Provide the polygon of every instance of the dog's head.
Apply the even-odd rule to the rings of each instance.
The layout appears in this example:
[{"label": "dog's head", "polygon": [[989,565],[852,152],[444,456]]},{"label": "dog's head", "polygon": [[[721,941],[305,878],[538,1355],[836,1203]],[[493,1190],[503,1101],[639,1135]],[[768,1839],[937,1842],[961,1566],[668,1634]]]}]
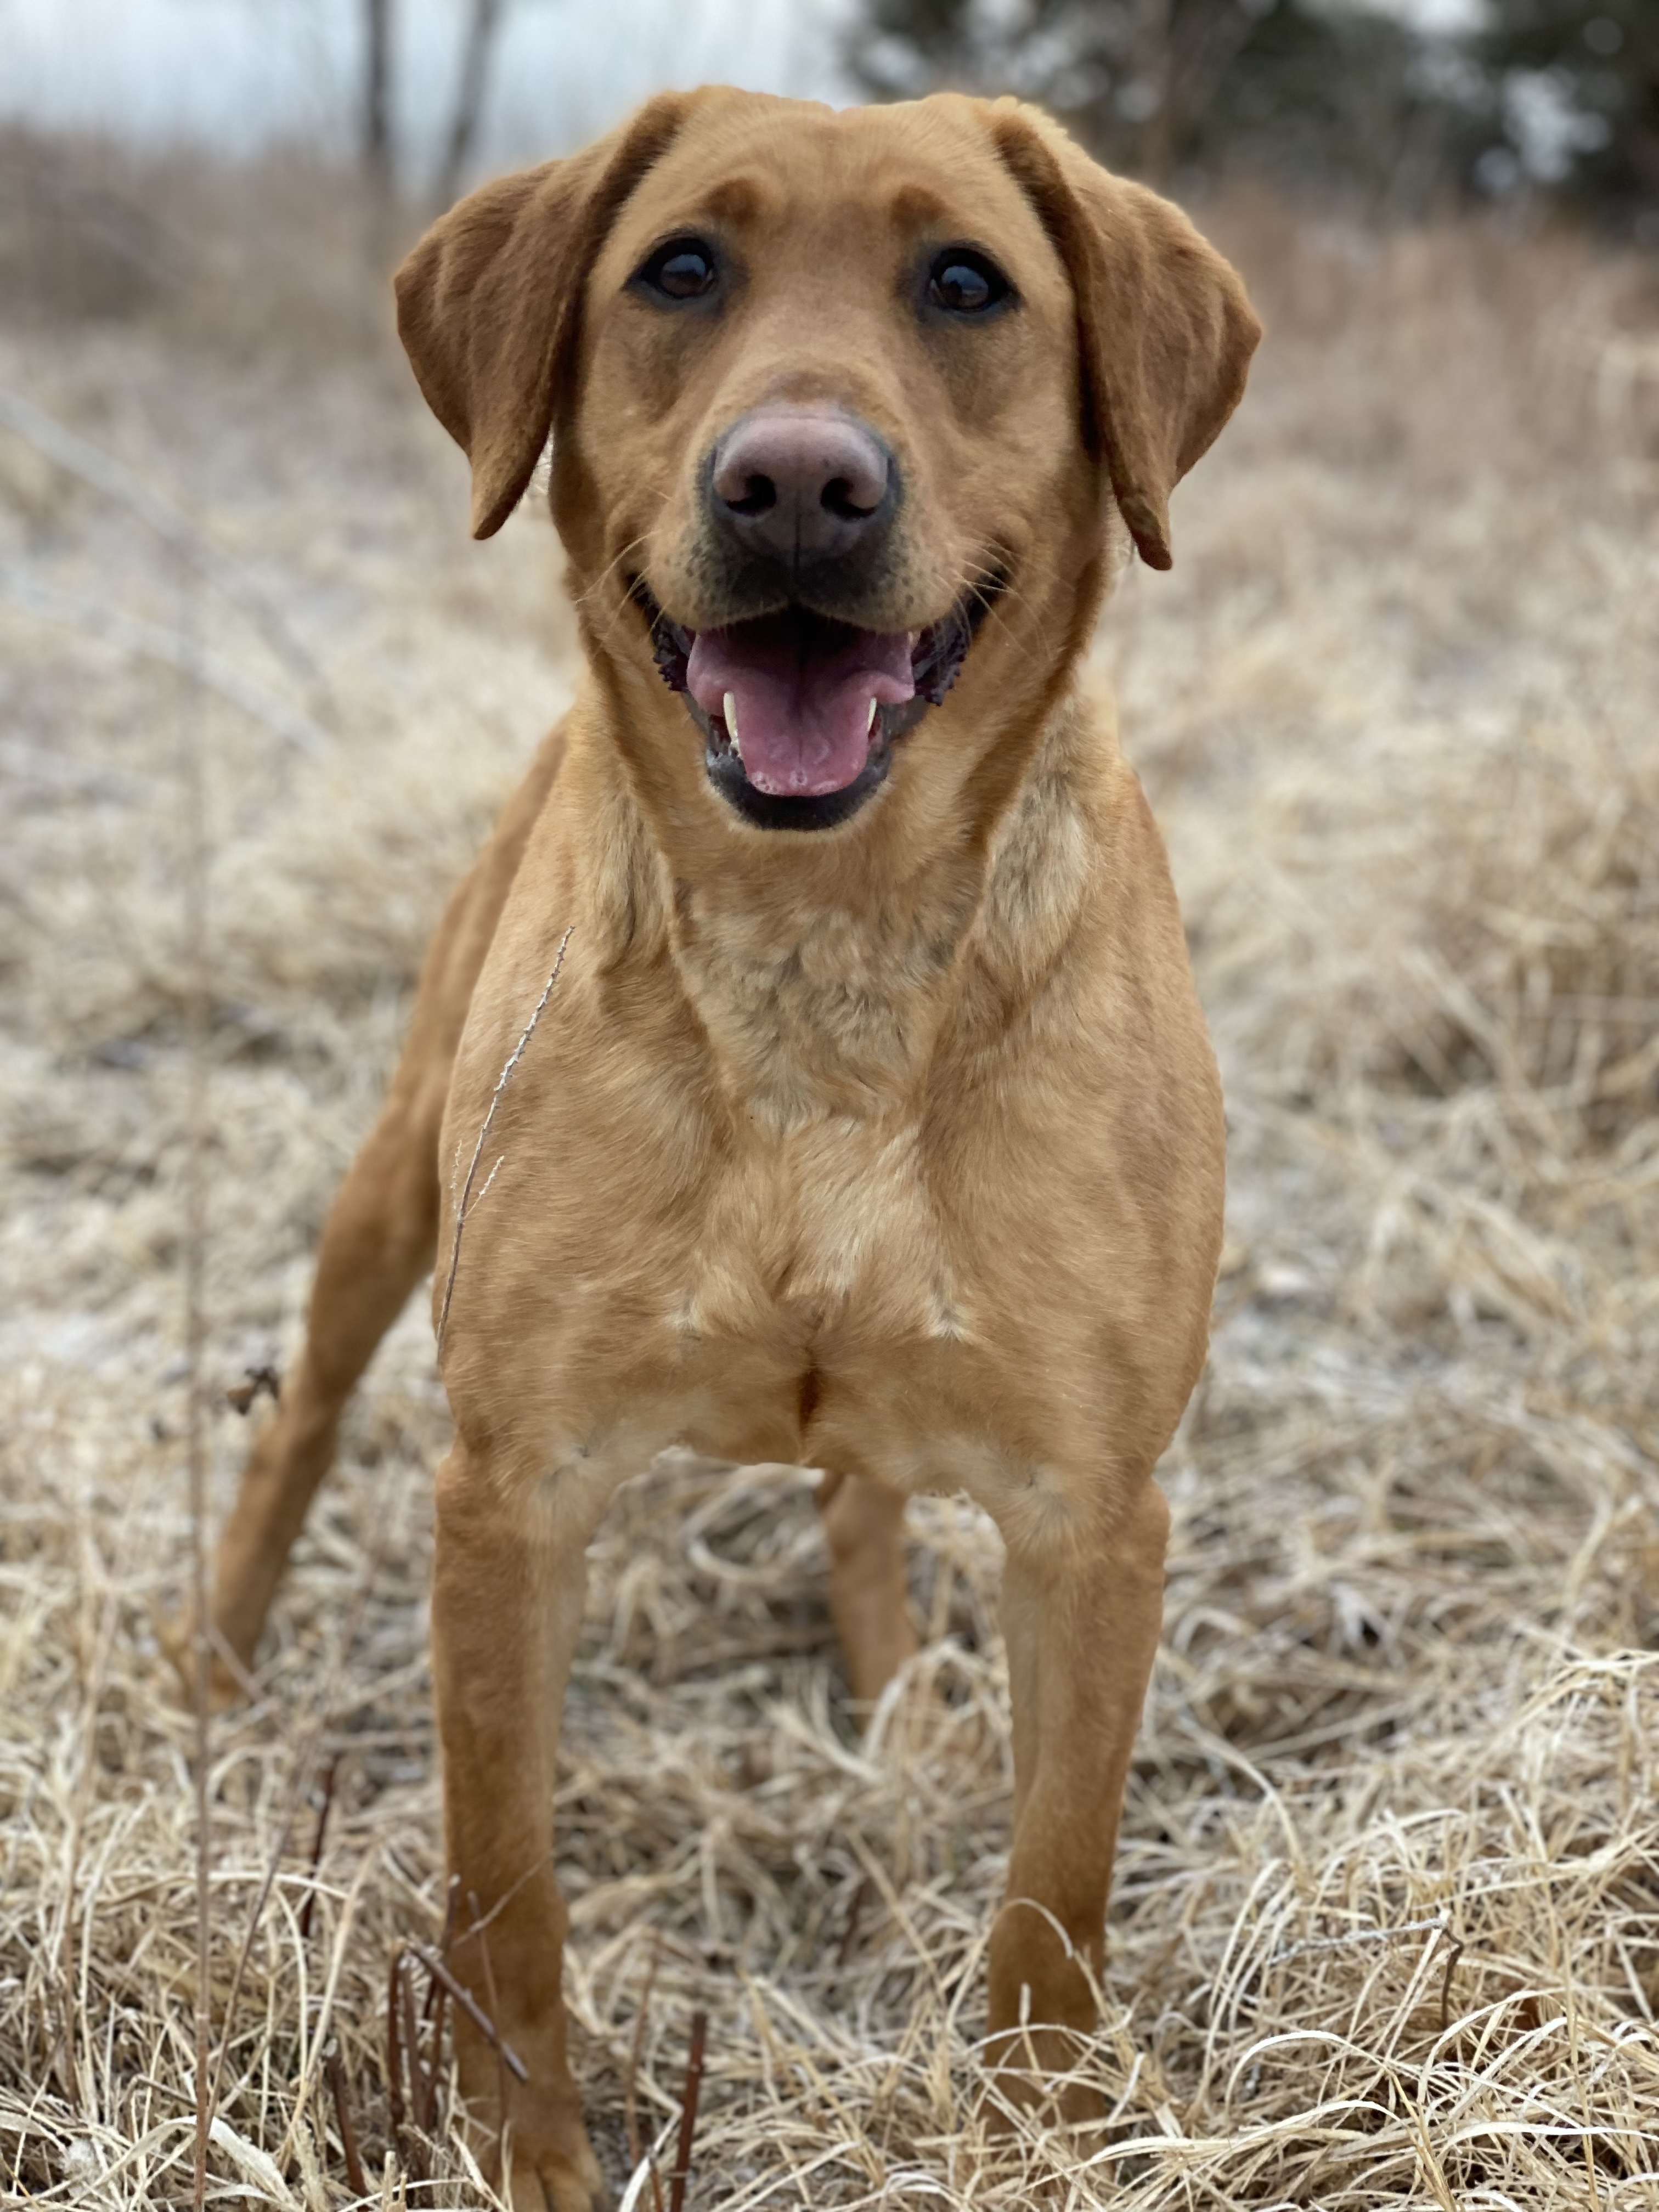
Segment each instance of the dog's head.
[{"label": "dog's head", "polygon": [[592,645],[635,675],[656,666],[700,731],[706,788],[759,827],[823,828],[850,818],[886,778],[896,745],[958,684],[981,728],[1042,695],[1079,647],[1124,527],[1151,566],[1170,565],[1168,497],[1237,404],[1259,329],[1236,275],[1170,204],[1100,169],[1033,109],[955,96],[848,112],[720,89],[660,96],[586,153],[487,186],[446,215],[398,272],[399,326],[424,395],[472,463],[476,535],[500,528],[553,436],[553,502]]}]

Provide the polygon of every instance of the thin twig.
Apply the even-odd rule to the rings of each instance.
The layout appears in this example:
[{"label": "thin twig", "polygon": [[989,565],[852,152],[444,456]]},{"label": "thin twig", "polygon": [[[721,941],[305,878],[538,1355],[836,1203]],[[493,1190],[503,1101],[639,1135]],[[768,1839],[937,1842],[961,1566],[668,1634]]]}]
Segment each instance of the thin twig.
[{"label": "thin twig", "polygon": [[377,1496],[373,1523],[377,1534],[344,1625],[339,1644],[316,1705],[312,1729],[295,1757],[294,1784],[280,1828],[251,1911],[224,2008],[224,2023],[214,2075],[214,2094],[216,2098],[234,2028],[235,2010],[263,1913],[286,1852],[309,1769],[326,1727],[335,1688],[349,1656],[389,1539],[392,1516],[385,1508],[386,1491],[392,1478],[389,1474]]},{"label": "thin twig", "polygon": [[1310,1954],[1342,1949],[1370,1943],[1389,1943],[1421,1934],[1449,1935],[1444,1921],[1437,1917],[1421,1919],[1392,1927],[1378,1927],[1355,1929],[1335,1936],[1303,1941],[1285,1947],[1272,1954],[1266,1963],[1273,1966]]},{"label": "thin twig", "polygon": [[1466,1948],[1463,1940],[1451,1936],[1448,1929],[1446,1938],[1449,1946],[1441,1988],[1439,2011],[1439,2029],[1443,2035],[1448,2027],[1449,1998],[1453,1976]]},{"label": "thin twig", "polygon": [[316,722],[248,678],[223,657],[198,651],[184,634],[125,613],[102,601],[57,592],[39,584],[18,568],[0,569],[0,596],[40,618],[89,634],[121,651],[186,672],[195,684],[215,693],[286,742],[309,754],[321,753],[331,743],[326,732]]},{"label": "thin twig", "polygon": [[456,1212],[450,1261],[436,1331],[436,1350],[441,1353],[460,1255],[461,1242],[480,1159],[501,1097],[533,1034],[560,975],[574,925],[564,931],[550,974],[535,1008],[497,1080],[478,1135]]},{"label": "thin twig", "polygon": [[331,2042],[325,2058],[325,2072],[332,2095],[347,2174],[348,2185],[355,2197],[367,2197],[368,2189],[349,2108],[347,2081],[338,2043]]},{"label": "thin twig", "polygon": [[429,2178],[429,2161],[425,2131],[431,2095],[420,2046],[419,2026],[412,1975],[406,1955],[399,1957],[397,1981],[400,1993],[404,2054],[409,2073],[410,2103],[411,2124],[405,2142],[405,2158],[413,2179],[423,2181]]},{"label": "thin twig", "polygon": [[[438,2094],[441,2066],[446,1996],[440,1986],[436,2007],[428,2015],[431,2022],[431,2057],[428,2080],[428,2089],[427,2131],[435,2138],[438,2122]],[[433,1985],[428,1982],[428,2001]]]},{"label": "thin twig", "polygon": [[391,1960],[387,1986],[386,2082],[391,2130],[395,2143],[402,2149],[405,2119],[399,1984],[405,1954],[400,1947]]},{"label": "thin twig", "polygon": [[871,1885],[867,1874],[859,1882],[850,1903],[843,1930],[835,1958],[837,1969],[844,1968],[848,1964],[857,1935],[863,1911]]},{"label": "thin twig", "polygon": [[207,2155],[218,2081],[210,2082],[211,1934],[210,1906],[212,1852],[209,1796],[210,1674],[206,1527],[206,1432],[203,1378],[205,1308],[208,1000],[205,775],[192,596],[187,578],[180,578],[180,763],[185,845],[182,870],[184,957],[187,980],[187,1094],[184,1176],[184,1283],[187,1484],[193,1641],[192,1698],[196,1856],[195,2133],[192,2197],[194,2212],[203,2212],[206,2197]]},{"label": "thin twig", "polygon": [[442,1960],[427,1946],[412,1943],[406,1948],[411,1956],[443,1984],[453,2002],[459,2007],[491,2045],[498,2049],[508,2069],[521,2084],[529,2082],[528,2069],[512,2045],[501,2036],[491,2016],[479,2006],[470,1990],[459,1982]]},{"label": "thin twig", "polygon": [[275,653],[304,683],[313,696],[313,709],[328,718],[333,710],[327,682],[317,664],[293,636],[283,617],[252,577],[120,462],[18,392],[0,387],[0,425],[21,437],[51,462],[132,513],[181,558],[243,611]]},{"label": "thin twig", "polygon": [[675,2167],[671,2179],[669,2212],[683,2212],[698,2112],[708,2021],[707,2013],[700,2010],[693,2015]]},{"label": "thin twig", "polygon": [[331,1806],[340,1754],[337,1752],[331,1759],[324,1776],[322,1797],[310,1862],[310,1883],[302,1907],[299,1922],[299,1936],[302,1942],[308,1940],[327,1824]]},{"label": "thin twig", "polygon": [[[437,2096],[441,2071],[447,1990],[443,1981],[428,1973],[421,2017],[430,2027],[431,2063],[424,2075],[424,2091],[418,2123],[429,2136],[435,2136],[437,2121]],[[459,1876],[450,1877],[445,1917],[439,1946],[440,1955],[447,1954],[459,1899]]]},{"label": "thin twig", "polygon": [[[509,2090],[502,2043],[496,2039],[498,2087],[498,2121],[496,2136],[496,2173],[504,2189],[508,2187],[506,2165]],[[470,1891],[468,1900],[473,1933],[480,1946],[490,2019],[499,2020],[500,2008],[489,1942],[477,1893]]]},{"label": "thin twig", "polygon": [[[439,1956],[447,1959],[452,1940],[459,1892],[459,1875],[452,1874],[448,1883],[444,1921],[437,1948]],[[428,1977],[423,2017],[429,2021],[441,2015],[441,2007],[446,1993],[444,1984],[434,1978]]]},{"label": "thin twig", "polygon": [[659,1926],[654,1933],[630,2044],[624,2091],[624,2114],[629,2172],[636,2171],[641,2157],[637,2114],[637,2077],[643,2051],[653,1991],[662,1951],[662,1932]]},{"label": "thin twig", "polygon": [[321,2056],[327,2047],[330,2025],[348,1952],[356,1911],[373,1863],[367,1854],[361,1858],[335,1929],[327,1972],[310,2039],[310,2051],[295,2085],[296,2093],[276,2156],[277,2166],[285,2168],[288,2160],[297,2149],[301,2124],[321,2069]]},{"label": "thin twig", "polygon": [[412,1964],[407,1963],[404,1975],[405,2034],[411,2054],[411,2107],[415,2128],[429,2136],[436,2105],[438,2061],[434,2041],[430,2063],[420,2051],[420,2031],[422,2016],[416,2008]]}]

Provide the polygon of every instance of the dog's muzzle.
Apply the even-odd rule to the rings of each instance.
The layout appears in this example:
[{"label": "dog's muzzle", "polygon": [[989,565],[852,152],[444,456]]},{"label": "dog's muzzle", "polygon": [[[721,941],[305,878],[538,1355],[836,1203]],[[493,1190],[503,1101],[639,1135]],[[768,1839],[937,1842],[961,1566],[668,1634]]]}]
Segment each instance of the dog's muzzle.
[{"label": "dog's muzzle", "polygon": [[768,404],[738,417],[718,440],[703,465],[701,565],[708,596],[732,612],[726,622],[693,630],[671,620],[637,580],[633,592],[650,619],[658,665],[704,733],[707,770],[714,787],[744,817],[763,827],[825,828],[848,818],[885,780],[893,745],[952,684],[994,586],[970,593],[942,621],[923,629],[887,631],[861,625],[860,613],[884,602],[904,493],[897,460],[884,439],[862,418],[829,404]]}]

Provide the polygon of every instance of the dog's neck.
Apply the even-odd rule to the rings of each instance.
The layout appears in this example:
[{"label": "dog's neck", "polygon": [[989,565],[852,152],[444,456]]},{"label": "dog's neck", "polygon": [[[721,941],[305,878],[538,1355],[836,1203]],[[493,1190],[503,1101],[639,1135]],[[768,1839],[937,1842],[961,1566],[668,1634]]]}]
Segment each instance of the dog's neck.
[{"label": "dog's neck", "polygon": [[[612,763],[608,810],[632,856],[629,930],[636,945],[653,938],[672,962],[733,1109],[778,1133],[830,1115],[878,1121],[915,1118],[924,1108],[929,1072],[946,1030],[1001,1026],[1030,996],[1059,956],[1086,890],[1091,857],[1091,751],[1086,715],[1070,690],[1004,738],[1000,758],[929,817],[896,790],[875,801],[885,814],[850,834],[763,833],[738,840],[694,787],[690,802],[643,779],[626,732]],[[695,758],[696,732],[683,732],[688,757]]]},{"label": "dog's neck", "polygon": [[717,877],[678,880],[670,933],[674,959],[734,1102],[779,1130],[829,1114],[879,1119],[907,1110],[918,1097],[952,999],[956,962],[982,900],[987,868],[981,855],[927,865],[902,884],[884,885],[866,901],[828,895],[820,884],[789,900],[745,896],[745,886]]}]

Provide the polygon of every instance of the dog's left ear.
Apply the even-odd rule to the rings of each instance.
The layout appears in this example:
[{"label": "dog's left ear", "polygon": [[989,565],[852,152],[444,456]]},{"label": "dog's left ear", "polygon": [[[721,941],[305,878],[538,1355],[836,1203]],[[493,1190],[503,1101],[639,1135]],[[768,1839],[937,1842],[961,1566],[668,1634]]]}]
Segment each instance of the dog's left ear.
[{"label": "dog's left ear", "polygon": [[522,495],[550,435],[559,386],[574,358],[585,279],[615,217],[640,181],[671,144],[692,103],[690,95],[664,94],[649,100],[625,125],[572,157],[498,180],[472,193],[441,218],[407,258],[395,276],[398,330],[422,393],[440,422],[467,453],[473,471],[472,533],[482,539],[498,531]]},{"label": "dog's left ear", "polygon": [[1041,112],[1015,100],[991,102],[988,119],[999,151],[1036,208],[1070,274],[1077,302],[1086,430],[1109,470],[1113,495],[1144,562],[1158,569],[1171,567],[1168,500],[1174,485],[1206,453],[1242,398],[1250,359],[1262,331],[1236,270],[1203,240],[1181,210],[1153,192],[1102,169]]}]

